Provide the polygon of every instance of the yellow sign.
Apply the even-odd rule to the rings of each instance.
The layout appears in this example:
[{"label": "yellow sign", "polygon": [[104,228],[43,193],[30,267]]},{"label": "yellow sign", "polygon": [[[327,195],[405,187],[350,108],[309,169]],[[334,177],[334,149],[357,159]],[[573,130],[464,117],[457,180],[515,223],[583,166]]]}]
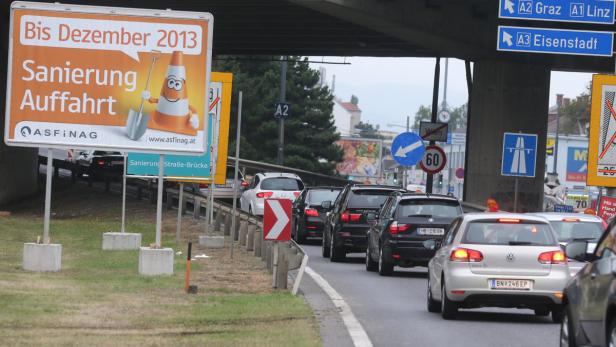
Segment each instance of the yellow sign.
[{"label": "yellow sign", "polygon": [[546,145],[546,154],[548,155],[552,155],[554,154],[555,140],[554,138],[547,138]]},{"label": "yellow sign", "polygon": [[594,186],[616,187],[616,109],[614,106],[616,95],[616,76],[612,75],[597,75],[593,75],[592,86],[590,127],[588,157],[587,185]]}]

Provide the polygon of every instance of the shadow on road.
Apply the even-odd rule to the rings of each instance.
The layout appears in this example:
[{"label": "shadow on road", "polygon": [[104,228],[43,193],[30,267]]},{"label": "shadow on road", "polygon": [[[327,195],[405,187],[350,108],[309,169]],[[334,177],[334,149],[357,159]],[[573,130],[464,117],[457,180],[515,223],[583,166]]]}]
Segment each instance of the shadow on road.
[{"label": "shadow on road", "polygon": [[460,310],[456,317],[456,321],[471,321],[497,323],[522,323],[526,324],[530,323],[539,324],[553,324],[550,317],[539,317],[531,313],[492,312],[487,312],[468,310]]}]

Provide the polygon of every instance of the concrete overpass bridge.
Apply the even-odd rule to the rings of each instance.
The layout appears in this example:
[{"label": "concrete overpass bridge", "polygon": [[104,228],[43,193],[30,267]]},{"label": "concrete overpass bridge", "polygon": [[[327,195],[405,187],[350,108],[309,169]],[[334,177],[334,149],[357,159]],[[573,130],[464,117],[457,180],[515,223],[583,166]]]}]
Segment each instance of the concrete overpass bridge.
[{"label": "concrete overpass bridge", "polygon": [[[473,80],[470,84],[470,109],[468,131],[468,157],[465,183],[468,201],[482,203],[490,196],[496,197],[504,206],[513,201],[514,179],[500,176],[502,133],[519,131],[539,134],[538,148],[544,148],[546,139],[550,70],[598,72],[612,72],[615,64],[611,58],[496,52],[497,25],[502,24],[526,26],[528,22],[498,19],[498,0],[216,0],[202,1],[190,0],[173,3],[159,0],[138,0],[129,2],[132,7],[154,8],[211,12],[215,17],[213,54],[359,56],[392,57],[454,57],[473,62]],[[36,189],[36,151],[0,145],[0,205],[31,193]],[[521,206],[532,210],[541,208],[545,155],[544,151],[538,151],[537,160],[539,164],[536,179],[520,180]],[[2,67],[7,63],[9,3],[0,8],[4,35],[0,38]],[[613,26],[599,26],[550,22],[548,27],[593,30],[613,30]],[[109,0],[89,0],[89,5],[126,6],[127,1]],[[0,69],[1,96],[5,93],[6,71]],[[542,27],[545,23],[535,22],[531,26]],[[5,106],[2,98],[0,107]]]}]

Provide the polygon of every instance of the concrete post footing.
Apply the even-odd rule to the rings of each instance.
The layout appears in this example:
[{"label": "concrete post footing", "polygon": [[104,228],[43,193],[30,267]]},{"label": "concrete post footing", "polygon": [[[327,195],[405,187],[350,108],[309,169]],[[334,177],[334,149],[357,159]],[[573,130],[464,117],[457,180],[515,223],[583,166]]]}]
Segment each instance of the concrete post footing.
[{"label": "concrete post footing", "polygon": [[59,272],[61,269],[62,244],[48,244],[24,243],[23,254],[23,261],[22,266],[24,270],[38,272]]},{"label": "concrete post footing", "polygon": [[173,249],[169,248],[164,248],[156,249],[148,247],[140,247],[139,252],[139,274],[144,275],[156,276],[157,275],[169,275],[173,274],[174,260],[174,256]]},{"label": "concrete post footing", "polygon": [[141,243],[142,235],[139,233],[130,233],[112,232],[103,233],[102,250],[135,250],[141,248]]},{"label": "concrete post footing", "polygon": [[223,248],[224,246],[224,236],[212,236],[200,235],[199,238],[199,244],[207,248]]}]

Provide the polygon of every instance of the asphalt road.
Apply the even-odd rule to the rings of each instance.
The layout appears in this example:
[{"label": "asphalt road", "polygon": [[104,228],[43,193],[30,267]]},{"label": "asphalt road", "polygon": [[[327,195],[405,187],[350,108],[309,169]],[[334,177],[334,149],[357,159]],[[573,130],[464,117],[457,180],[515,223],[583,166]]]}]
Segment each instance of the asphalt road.
[{"label": "asphalt road", "polygon": [[364,254],[349,254],[345,263],[331,263],[328,259],[322,258],[320,245],[302,245],[309,256],[309,266],[327,280],[332,287],[343,297],[367,332],[374,346],[497,346],[501,347],[510,346],[528,347],[533,346],[547,347],[558,346],[559,325],[552,323],[550,317],[536,317],[532,310],[502,309],[488,309],[460,310],[456,321],[444,321],[439,314],[429,313],[426,308],[427,268],[397,269],[393,277],[383,277],[374,272],[366,272],[364,262]]}]

